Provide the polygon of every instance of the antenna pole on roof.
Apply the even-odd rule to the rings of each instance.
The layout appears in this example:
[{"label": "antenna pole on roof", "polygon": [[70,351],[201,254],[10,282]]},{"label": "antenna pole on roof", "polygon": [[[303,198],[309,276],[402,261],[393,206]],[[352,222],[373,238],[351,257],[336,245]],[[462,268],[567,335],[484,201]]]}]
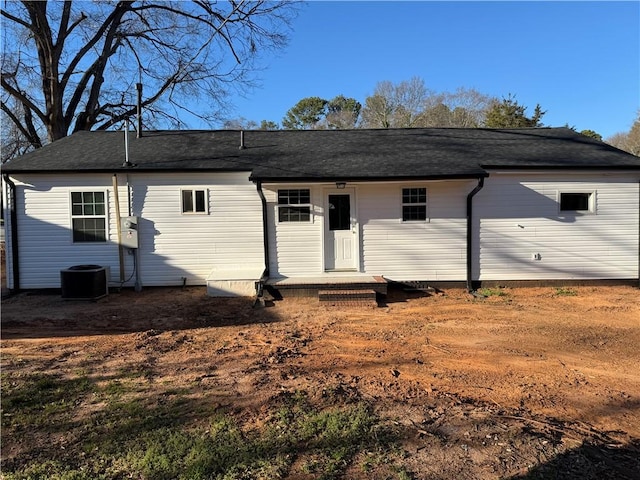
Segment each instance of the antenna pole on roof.
[{"label": "antenna pole on roof", "polygon": [[143,87],[141,82],[136,83],[137,97],[137,138],[142,137],[142,116],[141,118],[142,110],[142,89]]}]

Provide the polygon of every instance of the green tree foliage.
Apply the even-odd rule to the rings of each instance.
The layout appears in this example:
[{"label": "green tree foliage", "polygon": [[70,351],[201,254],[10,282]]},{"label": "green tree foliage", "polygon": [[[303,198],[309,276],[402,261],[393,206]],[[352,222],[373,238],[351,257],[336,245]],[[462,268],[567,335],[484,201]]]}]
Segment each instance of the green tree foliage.
[{"label": "green tree foliage", "polygon": [[361,105],[356,99],[339,95],[329,101],[319,97],[310,97],[304,98],[298,102],[295,106],[288,110],[282,122],[283,128],[290,129],[346,129],[355,128],[360,114]]},{"label": "green tree foliage", "polygon": [[277,122],[272,121],[268,120],[262,120],[260,123],[259,129],[262,130],[279,130],[280,128]]},{"label": "green tree foliage", "polygon": [[539,127],[543,126],[540,120],[546,112],[542,110],[539,104],[535,107],[533,117],[526,116],[526,107],[519,104],[513,95],[509,94],[508,98],[503,98],[502,102],[494,102],[492,106],[488,109],[485,120],[485,126],[489,128],[512,128],[535,127]]},{"label": "green tree foliage", "polygon": [[343,95],[339,95],[327,103],[327,110],[326,119],[328,127],[334,129],[350,129],[355,128],[359,117],[362,106],[358,101],[353,98],[348,98]]},{"label": "green tree foliage", "polygon": [[322,128],[321,121],[326,116],[328,101],[319,97],[307,97],[302,99],[288,111],[282,121],[282,128],[300,130]]},{"label": "green tree foliage", "polygon": [[[259,66],[255,63],[261,53],[281,48],[286,45],[288,25],[296,10],[295,2],[266,0],[221,2],[208,0],[194,2],[172,1],[144,1],[92,2],[67,0],[63,2],[26,1],[2,2],[1,9],[2,29],[5,33],[1,61],[2,123],[11,123],[18,138],[13,143],[22,151],[25,140],[32,149],[59,139],[75,131],[113,128],[136,113],[137,94],[133,83],[143,84],[142,102],[147,122],[177,127],[185,126],[184,115],[193,115],[210,123],[219,120],[218,113],[224,110],[230,89],[241,91],[251,86]],[[208,112],[202,109],[203,104],[212,109]]]},{"label": "green tree foliage", "polygon": [[603,140],[602,136],[593,130],[587,129],[583,130],[579,133],[581,134],[588,137],[593,138],[599,141]]}]

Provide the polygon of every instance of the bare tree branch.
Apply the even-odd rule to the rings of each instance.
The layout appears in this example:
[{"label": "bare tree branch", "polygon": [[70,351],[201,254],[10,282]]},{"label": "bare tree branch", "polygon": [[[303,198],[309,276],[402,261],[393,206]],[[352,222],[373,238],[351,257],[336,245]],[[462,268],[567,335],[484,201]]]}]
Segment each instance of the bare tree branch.
[{"label": "bare tree branch", "polygon": [[21,122],[13,112],[8,108],[4,102],[0,103],[0,107],[5,114],[10,118],[13,123],[20,131],[20,132],[28,141],[33,142],[35,139],[32,138],[29,131],[23,126]]},{"label": "bare tree branch", "polygon": [[31,31],[33,31],[33,25],[30,24],[24,20],[8,13],[6,10],[2,9],[0,12],[4,17],[12,21],[21,25],[25,28]]},{"label": "bare tree branch", "polygon": [[8,83],[4,74],[0,76],[0,81],[2,88],[6,90],[9,94],[27,108],[33,111],[40,119],[43,123],[47,120],[43,112],[25,95],[20,91]]},{"label": "bare tree branch", "polygon": [[278,49],[285,45],[288,22],[294,15],[297,0],[274,2],[267,0],[235,0],[227,2],[200,0],[189,2],[166,0],[121,0],[116,3],[98,2],[43,2],[24,0],[20,2],[3,2],[2,9],[3,26],[12,30],[2,55],[2,102],[14,99],[24,107],[24,115],[2,110],[3,119],[15,125],[14,133],[26,138],[45,134],[49,141],[54,141],[78,130],[112,128],[134,112],[132,87],[135,79],[145,85],[144,107],[154,121],[186,122],[177,118],[181,114],[208,120],[218,118],[225,107],[225,96],[232,89],[242,90],[252,86],[258,50]]},{"label": "bare tree branch", "polygon": [[107,17],[94,34],[75,55],[66,70],[61,80],[62,87],[65,88],[68,82],[70,77],[76,69],[78,65],[89,51],[100,41],[106,31],[116,20],[120,20],[128,8],[131,2],[119,2],[109,16]]},{"label": "bare tree branch", "polygon": [[[134,106],[117,115],[95,128],[98,130],[105,130],[118,123],[132,116],[137,110],[137,106]],[[152,104],[170,88],[175,81],[179,73],[177,71],[176,74],[166,80],[162,87],[152,96],[143,101],[141,106],[145,107]]]}]

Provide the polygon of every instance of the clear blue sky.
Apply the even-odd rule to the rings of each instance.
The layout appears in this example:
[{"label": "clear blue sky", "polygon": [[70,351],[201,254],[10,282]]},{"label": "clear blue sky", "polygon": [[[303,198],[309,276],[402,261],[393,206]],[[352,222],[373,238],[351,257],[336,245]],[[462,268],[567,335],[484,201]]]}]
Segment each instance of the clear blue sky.
[{"label": "clear blue sky", "polygon": [[538,102],[547,113],[542,120],[545,125],[556,126],[571,125],[579,130],[592,129],[606,137],[621,131],[628,131],[640,106],[640,2],[550,2],[417,2],[312,1],[303,5],[294,23],[289,47],[264,61],[266,69],[260,75],[262,85],[243,98],[231,99],[237,108],[229,115],[259,122],[264,119],[280,122],[288,109],[304,97],[315,96],[330,99],[341,93],[364,103],[378,82],[387,80],[396,83],[418,75],[430,90],[453,92],[457,87],[474,88],[483,93],[499,97],[513,93],[530,115]]}]

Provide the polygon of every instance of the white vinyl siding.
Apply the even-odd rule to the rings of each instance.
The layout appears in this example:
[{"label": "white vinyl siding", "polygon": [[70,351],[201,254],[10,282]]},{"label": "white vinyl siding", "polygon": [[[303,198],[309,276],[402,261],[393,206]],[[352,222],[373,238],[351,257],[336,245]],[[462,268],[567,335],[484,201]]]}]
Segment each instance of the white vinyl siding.
[{"label": "white vinyl siding", "polygon": [[[74,265],[87,264],[94,264],[111,267],[112,280],[117,279],[119,269],[114,200],[112,185],[112,175],[52,175],[34,174],[27,177],[18,175],[12,177],[17,189],[18,233],[19,251],[20,287],[24,289],[53,288],[60,288],[60,271]],[[73,243],[71,208],[71,191],[101,191],[108,192],[107,205],[109,210],[107,216],[109,224],[107,228],[108,236],[107,242]],[[120,183],[119,187],[121,203],[126,204],[126,187]]]},{"label": "white vinyl siding", "polygon": [[[485,188],[476,196],[474,214],[477,219],[473,227],[479,232],[479,250],[474,250],[474,258],[479,258],[474,267],[474,276],[478,279],[478,266],[481,270],[479,280],[617,279],[638,277],[638,244],[639,188],[637,182],[625,175],[579,174],[548,175],[540,174],[506,174],[493,173],[485,183]],[[561,192],[584,192],[592,194],[592,211],[560,211]]]},{"label": "white vinyl siding", "polygon": [[428,214],[429,222],[402,222],[402,186],[397,184],[375,184],[363,185],[358,188],[358,208],[362,240],[361,256],[364,272],[373,275],[383,275],[389,279],[397,281],[422,280],[443,281],[464,280],[466,273],[466,196],[475,184],[469,181],[447,181],[443,182],[426,182],[421,185],[427,190]]},{"label": "white vinyl siding", "polygon": [[[425,182],[416,186],[428,189],[429,222],[402,222],[402,183],[349,184],[355,191],[358,240],[360,244],[360,272],[372,275],[383,275],[390,280],[464,280],[466,273],[466,196],[475,184],[469,181],[451,181],[447,182]],[[324,194],[326,189],[334,185],[311,185],[312,221],[308,223],[279,223],[275,221],[277,217],[277,189],[296,187],[268,185],[263,188],[269,204],[269,212],[271,275],[275,277],[299,277],[323,275]]]},{"label": "white vinyl siding", "polygon": [[[188,285],[204,285],[212,269],[264,267],[262,231],[262,206],[254,184],[248,181],[248,173],[185,173],[166,175],[162,174],[130,175],[133,213],[139,216],[139,234],[140,264],[143,286],[180,285],[185,277]],[[207,196],[208,214],[181,215],[181,190],[206,190]]]},{"label": "white vinyl siding", "polygon": [[[277,277],[313,276],[323,273],[323,255],[322,251],[323,223],[323,192],[321,186],[271,185],[262,187],[268,203],[269,244],[270,250],[270,276]],[[296,190],[298,189],[310,189],[310,221],[298,222],[278,222],[278,190]]]},{"label": "white vinyl siding", "polygon": [[[128,177],[132,201],[132,214],[139,216],[139,228],[140,278],[143,286],[158,286],[181,285],[183,276],[189,285],[204,285],[213,268],[228,266],[264,266],[261,203],[254,184],[248,181],[248,173],[192,174],[140,174],[130,173]],[[94,264],[110,267],[112,282],[119,282],[119,263],[115,207],[111,174],[93,175],[33,175],[16,177],[18,208],[19,215],[18,230],[20,246],[20,270],[21,288],[60,288],[60,270],[79,264]],[[70,192],[78,190],[108,192],[108,242],[73,243],[71,231]],[[181,188],[200,188],[204,183],[208,192],[210,209],[208,215],[181,215]],[[121,216],[129,215],[127,179],[126,175],[118,175]],[[126,278],[133,274],[133,255],[124,254]],[[134,277],[126,285],[133,285]]]},{"label": "white vinyl siding", "polygon": [[[637,175],[610,173],[510,173],[492,172],[483,189],[474,197],[473,252],[473,280],[633,279],[638,277],[638,256],[639,188]],[[262,206],[254,184],[248,181],[248,173],[205,173],[138,174],[118,175],[121,216],[139,216],[140,277],[143,286],[181,285],[184,277],[189,285],[204,285],[212,270],[260,269],[264,266]],[[391,280],[460,281],[466,280],[466,197],[478,182],[472,179],[428,182],[350,183],[355,193],[355,230],[359,244],[358,272],[383,276]],[[31,175],[11,176],[16,185],[21,288],[60,288],[60,270],[79,264],[95,264],[110,267],[112,283],[120,280],[114,195],[111,174]],[[267,202],[271,276],[304,277],[324,274],[324,216],[325,194],[336,185],[275,185],[263,186]],[[105,191],[108,210],[107,242],[73,243],[71,228],[71,191]],[[311,214],[309,222],[278,222],[277,190],[310,188]],[[426,187],[428,208],[428,222],[402,222],[402,187]],[[206,190],[207,215],[182,215],[181,192],[186,189]],[[591,193],[594,211],[560,211],[561,192]],[[124,253],[126,278],[133,273],[133,255]],[[12,286],[11,252],[8,247],[8,283]],[[10,228],[5,239],[10,248]]]}]

